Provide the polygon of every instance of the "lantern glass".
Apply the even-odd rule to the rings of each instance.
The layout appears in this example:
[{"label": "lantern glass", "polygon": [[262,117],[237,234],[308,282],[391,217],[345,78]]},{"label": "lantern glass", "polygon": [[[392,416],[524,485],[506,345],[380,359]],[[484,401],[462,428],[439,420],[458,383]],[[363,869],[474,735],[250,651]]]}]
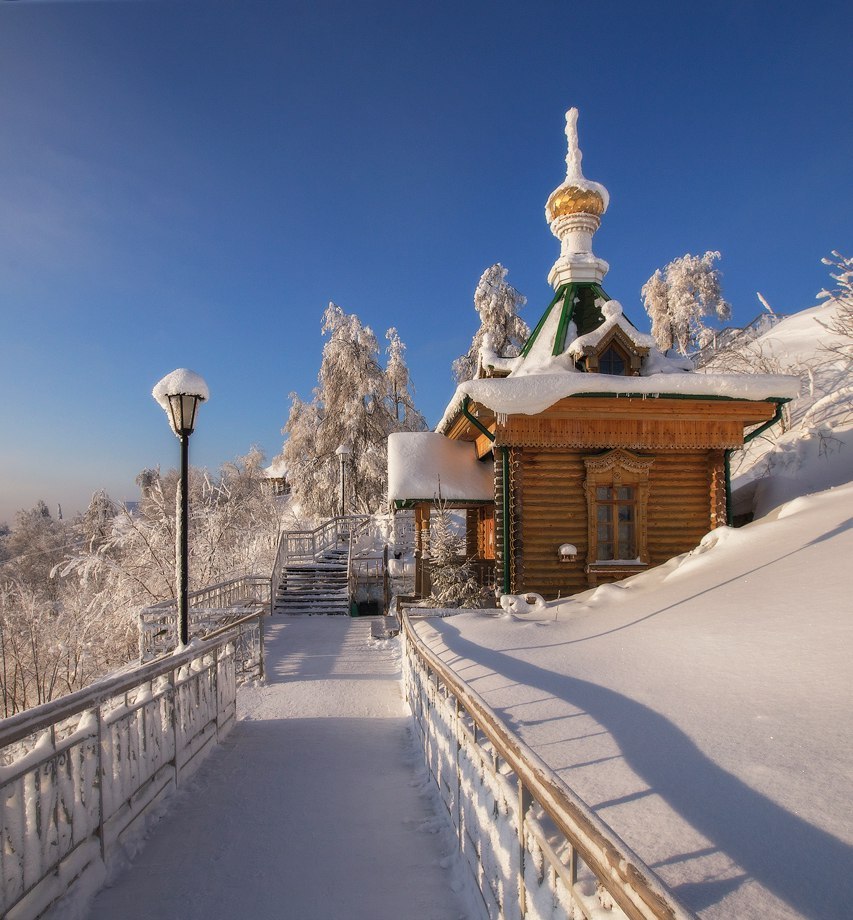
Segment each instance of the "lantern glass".
[{"label": "lantern glass", "polygon": [[194,430],[197,408],[200,397],[196,395],[178,394],[169,394],[168,397],[172,426],[176,434],[191,434]]}]

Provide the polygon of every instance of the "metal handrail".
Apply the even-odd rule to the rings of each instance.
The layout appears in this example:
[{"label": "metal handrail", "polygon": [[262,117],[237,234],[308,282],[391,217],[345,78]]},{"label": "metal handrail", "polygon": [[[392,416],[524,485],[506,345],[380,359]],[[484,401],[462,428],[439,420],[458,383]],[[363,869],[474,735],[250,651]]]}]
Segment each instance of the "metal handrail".
[{"label": "metal handrail", "polygon": [[[407,654],[416,657],[437,697],[442,687],[446,696],[455,699],[457,732],[468,734],[473,743],[478,744],[477,733],[481,733],[490,743],[494,751],[514,773],[518,781],[519,823],[519,840],[525,839],[527,834],[538,836],[537,822],[531,815],[530,806],[536,803],[568,843],[573,863],[578,855],[613,900],[631,920],[695,920],[696,915],[683,905],[659,878],[606,823],[601,820],[543,760],[516,735],[509,730],[500,718],[471,687],[464,683],[417,635],[405,610],[401,619]],[[460,710],[464,711],[473,724],[473,733],[466,728],[458,717]],[[540,847],[549,859],[558,859],[552,847],[547,845]],[[569,868],[560,862],[553,868],[562,878]],[[522,864],[519,897],[523,904],[525,895]],[[569,880],[576,876],[576,865],[572,865]]]},{"label": "metal handrail", "polygon": [[354,570],[354,547],[356,540],[355,538],[363,532],[370,520],[370,517],[365,517],[350,529],[348,542],[347,565],[347,580],[348,602],[351,604],[353,600],[355,591]]}]

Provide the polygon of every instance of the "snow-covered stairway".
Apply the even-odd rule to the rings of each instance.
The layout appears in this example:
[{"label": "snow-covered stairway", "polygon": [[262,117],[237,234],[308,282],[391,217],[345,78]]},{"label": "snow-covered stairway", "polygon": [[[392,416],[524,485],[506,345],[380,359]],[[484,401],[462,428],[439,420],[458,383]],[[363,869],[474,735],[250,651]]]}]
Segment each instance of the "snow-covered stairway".
[{"label": "snow-covered stairway", "polygon": [[358,535],[369,521],[369,517],[360,515],[329,518],[312,531],[289,531],[281,534],[272,579],[275,590],[273,600],[273,613],[296,615],[305,614],[324,614],[347,615],[350,609],[348,562],[350,540]]},{"label": "snow-covered stairway", "polygon": [[343,546],[325,551],[319,561],[310,563],[292,563],[284,567],[274,602],[274,613],[295,615],[302,614],[332,614],[345,615],[349,613],[349,597],[347,573],[347,544]]},{"label": "snow-covered stairway", "polygon": [[[394,642],[370,642],[370,620],[345,617],[273,617],[266,630],[266,685],[242,688],[237,695],[238,721],[223,743],[211,752],[184,793],[170,800],[170,811],[149,831],[145,845],[129,867],[97,896],[87,920],[146,920],[153,917],[186,920],[389,920],[483,920],[480,904],[457,893],[466,883],[454,833],[427,775],[412,736],[411,717],[401,698],[399,650]],[[126,841],[128,852],[139,842],[137,838]]]}]

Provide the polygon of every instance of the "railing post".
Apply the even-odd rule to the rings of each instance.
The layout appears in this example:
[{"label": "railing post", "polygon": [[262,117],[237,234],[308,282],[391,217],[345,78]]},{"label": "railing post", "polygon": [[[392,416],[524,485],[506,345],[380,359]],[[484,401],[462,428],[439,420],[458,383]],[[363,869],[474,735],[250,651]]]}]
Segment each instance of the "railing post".
[{"label": "railing post", "polygon": [[175,775],[175,786],[177,789],[179,782],[179,764],[178,723],[178,689],[175,669],[171,669],[170,674],[171,693],[172,699],[171,716],[174,746],[174,752],[173,759]]},{"label": "railing post", "polygon": [[99,703],[96,707],[97,746],[96,774],[98,778],[98,830],[101,859],[105,862],[105,833],[104,794],[105,774],[103,750],[103,729],[102,708]]},{"label": "railing post", "polygon": [[519,846],[518,855],[519,865],[518,892],[520,916],[524,918],[527,913],[527,904],[525,874],[526,854],[526,840],[525,819],[532,800],[530,793],[524,785],[523,781],[519,776],[518,783],[518,840]]},{"label": "railing post", "polygon": [[259,640],[259,679],[263,682],[265,679],[265,664],[264,660],[265,650],[264,623],[264,615],[259,613],[258,618]]}]

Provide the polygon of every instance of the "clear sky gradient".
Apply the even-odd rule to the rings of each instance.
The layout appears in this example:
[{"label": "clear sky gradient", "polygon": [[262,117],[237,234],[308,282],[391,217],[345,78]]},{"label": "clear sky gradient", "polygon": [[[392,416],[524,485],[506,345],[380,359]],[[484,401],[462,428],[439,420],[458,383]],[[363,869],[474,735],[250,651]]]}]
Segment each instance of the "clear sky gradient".
[{"label": "clear sky gradient", "polygon": [[612,264],[604,287],[646,329],[638,289],[654,270],[684,252],[723,251],[724,289],[740,322],[760,313],[757,289],[779,313],[805,308],[828,279],[819,259],[833,248],[853,252],[853,120],[850,115],[853,9],[850,3],[718,2],[387,2],[40,2],[0,0],[0,523],[41,498],[71,515],[101,486],[116,498],[135,498],[134,476],[144,467],[176,465],[179,448],[149,390],[162,375],[181,365],[203,374],[212,390],[191,443],[191,462],[215,468],[257,443],[271,458],[280,450],[291,390],[309,398],[319,366],[321,313],[331,299],[372,326],[379,339],[394,324],[406,343],[419,405],[434,424],[454,390],[449,367],[478,326],[471,295],[483,268],[499,260],[529,301],[524,316],[533,325],[550,298],[545,277],[559,250],[542,217],[546,197],[565,175],[564,110],[577,105],[585,175],[608,186],[612,204],[595,239],[595,252]]}]

